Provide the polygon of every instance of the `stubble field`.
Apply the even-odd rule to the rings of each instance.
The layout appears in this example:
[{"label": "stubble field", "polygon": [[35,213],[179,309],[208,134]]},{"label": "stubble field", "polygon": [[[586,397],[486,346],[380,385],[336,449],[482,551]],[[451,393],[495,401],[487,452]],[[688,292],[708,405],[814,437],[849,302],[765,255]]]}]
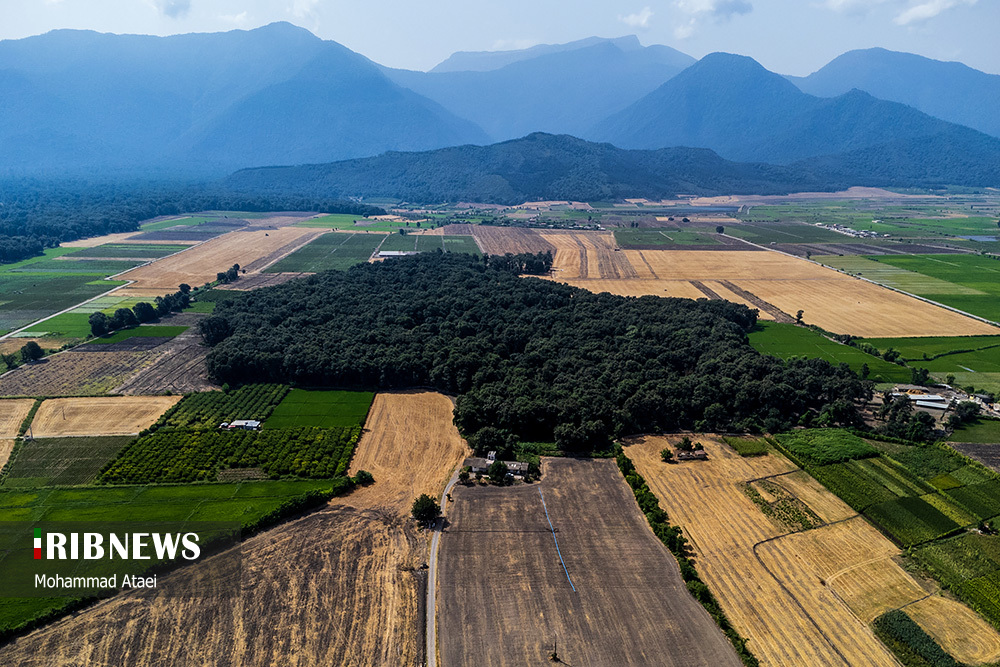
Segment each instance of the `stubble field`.
[{"label": "stubble field", "polygon": [[[613,460],[544,459],[542,483],[512,487],[455,487],[447,525],[441,540],[438,629],[441,665],[543,665],[556,643],[561,661],[573,666],[642,665],[704,665],[735,666],[740,664],[730,645],[701,606],[688,593],[673,557],[651,532]],[[557,537],[564,570],[553,537]]]},{"label": "stubble field", "polygon": [[[870,630],[867,624],[883,612],[930,598],[942,614],[925,613],[914,618],[952,654],[987,656],[989,661],[1000,659],[1000,634],[960,604],[931,594],[895,562],[900,551],[865,520],[782,457],[773,454],[744,459],[710,436],[697,436],[709,454],[710,461],[668,465],[659,461],[659,452],[669,439],[658,437],[642,438],[625,450],[675,523],[681,526],[693,547],[698,569],[739,632],[750,639],[750,647],[764,665],[812,664],[833,665],[895,665],[896,661]],[[810,530],[797,532],[765,516],[741,489],[745,482],[765,476],[809,505],[826,523]],[[962,632],[945,627],[962,618]]]},{"label": "stubble field", "polygon": [[181,400],[181,396],[120,396],[122,397],[56,398],[43,401],[31,424],[34,437],[84,436],[93,435],[121,435],[136,434],[152,425],[166,410]]}]

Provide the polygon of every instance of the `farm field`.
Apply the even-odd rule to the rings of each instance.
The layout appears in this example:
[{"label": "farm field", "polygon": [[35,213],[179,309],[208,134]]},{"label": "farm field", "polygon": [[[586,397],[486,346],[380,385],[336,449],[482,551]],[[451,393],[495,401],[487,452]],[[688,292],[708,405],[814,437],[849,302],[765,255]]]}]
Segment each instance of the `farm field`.
[{"label": "farm field", "polygon": [[[167,321],[179,321],[180,317],[191,318],[192,323],[184,332],[154,348],[154,353],[158,355],[155,362],[140,369],[125,380],[114,387],[111,391],[116,394],[135,395],[161,394],[167,392],[182,394],[218,389],[218,386],[208,380],[205,360],[209,349],[201,344],[201,338],[195,325],[197,316],[190,313],[174,315]],[[128,345],[137,341],[155,339],[137,339],[133,338],[115,345]],[[105,348],[101,346],[93,346],[98,350]]]},{"label": "farm field", "polygon": [[403,251],[432,252],[438,250],[446,252],[461,252],[469,254],[481,254],[472,236],[457,236],[451,235],[447,236],[436,234],[412,234],[402,235],[397,234],[387,236],[384,243],[379,247],[379,251]]},{"label": "farm field", "polygon": [[415,221],[393,220],[371,218],[350,214],[330,214],[301,220],[295,224],[300,227],[330,229],[344,231],[395,232],[401,228],[417,229]]},{"label": "farm field", "polygon": [[827,266],[844,271],[853,275],[858,275],[883,285],[918,295],[939,294],[980,295],[984,293],[977,290],[892,265],[882,257],[846,256],[832,256],[820,256],[816,260]]},{"label": "farm field", "polygon": [[53,355],[39,362],[22,366],[12,372],[0,377],[0,396],[90,396],[108,393],[157,360],[159,353],[151,351],[84,351],[75,349]]},{"label": "farm field", "polygon": [[[544,459],[542,483],[510,487],[456,486],[441,544],[439,587],[439,646],[442,665],[487,664],[501,666],[545,663],[556,642],[560,659],[570,665],[740,665],[736,654],[706,612],[687,592],[673,556],[650,531],[615,463],[609,460]],[[555,534],[565,565],[564,571],[553,538]]]},{"label": "farm field", "polygon": [[955,286],[966,291],[955,290],[943,292],[927,290],[914,293],[993,321],[1000,321],[1000,308],[997,304],[1000,291],[1000,262],[987,256],[965,254],[961,255],[897,255],[880,257],[879,261],[901,269],[908,270]]},{"label": "farm field", "polygon": [[767,322],[759,322],[757,328],[749,334],[751,345],[760,352],[781,358],[800,357],[821,358],[835,364],[845,363],[856,372],[861,372],[863,366],[867,365],[870,372],[869,378],[876,382],[908,382],[912,376],[909,369],[867,354],[856,348],[833,341],[811,330],[790,324]]},{"label": "farm field", "polygon": [[[748,222],[743,222],[726,225],[725,233],[757,244],[766,245],[773,243],[821,243],[825,242],[842,243],[851,238],[842,234],[809,224],[790,222],[773,222],[765,224],[760,224]],[[760,207],[755,207],[753,211],[754,217],[761,215]]]},{"label": "farm field", "polygon": [[59,485],[79,485],[91,483],[105,464],[116,456],[123,447],[133,440],[134,436],[89,436],[85,437],[50,437],[38,438],[22,444],[8,474],[4,477],[3,486],[8,488],[17,487],[37,487]]},{"label": "farm field", "polygon": [[521,253],[556,252],[556,248],[550,243],[537,231],[532,229],[511,227],[498,227],[482,225],[476,225],[471,229],[475,240],[482,252],[493,255],[511,253],[516,254]]},{"label": "farm field", "polygon": [[973,337],[952,337],[919,339],[871,339],[864,341],[882,350],[890,348],[897,349],[910,366],[928,369],[937,380],[945,382],[949,374],[955,377],[954,384],[963,387],[973,386],[978,391],[1000,393],[1000,336],[977,336]]},{"label": "farm field", "polygon": [[[697,436],[709,454],[709,461],[667,465],[659,461],[659,450],[670,440],[660,437],[641,438],[625,450],[675,523],[681,526],[692,545],[700,573],[740,633],[749,638],[756,656],[766,665],[806,664],[889,665],[897,663],[870,631],[866,624],[882,612],[926,597],[927,591],[893,560],[900,550],[840,501],[803,477],[804,473],[779,455],[741,458],[710,436]],[[837,522],[802,532],[789,533],[789,528],[767,518],[740,489],[740,483],[770,475],[770,479],[793,494],[809,488],[801,497],[826,520]],[[1000,657],[1000,636],[982,620],[973,616],[955,641],[942,640],[944,649],[957,652],[971,636],[992,649],[991,661]],[[955,617],[920,618],[921,627],[939,629]]]},{"label": "farm field", "polygon": [[35,415],[31,427],[34,437],[80,436],[98,435],[123,435],[136,434],[152,425],[168,409],[180,401],[181,396],[166,396],[130,397],[115,397],[73,398],[56,398],[44,400]]},{"label": "farm field", "polygon": [[181,283],[197,286],[213,281],[219,271],[224,271],[234,264],[238,264],[250,274],[254,271],[253,262],[267,258],[277,251],[291,252],[299,241],[306,242],[303,238],[317,235],[315,230],[292,227],[250,231],[235,231],[213,239],[179,254],[164,258],[154,263],[129,271],[120,278],[136,282],[122,292],[127,295],[147,296],[152,291],[162,294],[175,291]]},{"label": "farm field", "polygon": [[150,325],[144,325],[133,328],[121,330],[109,335],[94,339],[87,344],[94,345],[110,345],[123,342],[135,338],[173,338],[185,332],[189,328],[184,326]]},{"label": "farm field", "polygon": [[[415,492],[440,493],[454,468],[469,452],[451,422],[451,401],[438,393],[378,394],[366,433],[357,446],[352,475],[359,460],[375,477],[375,483],[334,499],[324,508],[243,542],[243,593],[232,600],[213,598],[156,598],[150,602],[135,594],[119,595],[0,648],[0,662],[31,665],[37,656],[57,656],[69,663],[85,661],[121,662],[127,656],[157,655],[168,645],[173,661],[182,663],[259,665],[294,664],[352,666],[360,664],[380,664],[413,667],[423,664],[420,604],[426,541],[407,516]],[[159,502],[171,502],[169,494],[176,489],[186,494],[172,504],[204,501],[210,513],[238,516],[244,506],[248,517],[259,516],[258,505],[273,506],[292,493],[323,486],[323,481],[242,483],[236,492],[210,502],[204,494],[237,486],[156,487]],[[197,576],[196,567],[167,576]],[[175,621],[179,615],[191,620],[182,626]]]},{"label": "farm field", "polygon": [[682,230],[670,228],[664,229],[615,229],[613,233],[615,242],[622,248],[633,248],[684,246],[720,245],[716,235],[705,231]]},{"label": "farm field", "polygon": [[264,429],[289,428],[297,426],[334,427],[358,426],[363,424],[374,399],[374,394],[367,392],[343,391],[311,391],[300,389],[291,389],[273,410],[264,425]]},{"label": "farm field", "polygon": [[267,273],[282,273],[315,272],[330,270],[345,270],[351,266],[368,260],[376,250],[387,238],[387,234],[347,233],[328,233],[321,235],[264,270]]},{"label": "farm field", "polygon": [[156,259],[187,249],[189,245],[126,243],[109,243],[102,245],[81,249],[66,256],[71,259],[86,258],[105,258]]},{"label": "farm field", "polygon": [[0,400],[0,439],[7,439],[16,438],[19,434],[19,430],[23,421],[28,415],[34,404],[34,399],[12,399],[10,400]]},{"label": "farm field", "polygon": [[[643,293],[676,296],[694,296],[691,284],[705,286],[717,296],[729,298],[759,309],[768,318],[788,322],[799,309],[804,311],[804,321],[829,331],[860,336],[924,336],[997,334],[998,328],[794,257],[767,251],[730,251],[725,253],[708,251],[636,250],[614,251],[609,233],[545,233],[542,238],[557,246],[552,279],[589,289],[633,296]],[[702,297],[710,295],[695,287]],[[629,284],[638,279],[642,284]]]},{"label": "farm field", "polygon": [[[249,525],[278,507],[282,502],[314,489],[330,489],[333,480],[293,482],[260,482],[192,487],[177,486],[167,487],[138,486],[114,488],[92,487],[64,488],[0,489],[0,521],[64,521],[73,520],[150,522],[199,520],[236,521]],[[68,600],[60,598],[8,599],[0,608],[0,629],[16,627],[37,614],[64,606]],[[81,635],[71,634],[62,638],[61,647],[48,654],[31,651],[18,655],[18,642],[0,647],[0,662],[7,664],[32,664],[41,656],[59,655],[64,650],[90,652],[79,641]],[[59,632],[59,628],[80,618],[80,615],[55,623],[41,633]],[[113,643],[117,652],[120,645],[106,629],[114,625],[105,625],[105,632],[95,632],[91,637],[105,637]],[[131,626],[133,608],[126,602],[128,622],[121,615],[117,619],[121,624]],[[116,597],[102,604],[112,604],[130,597],[126,595]],[[145,631],[157,632],[152,626],[146,626]]]},{"label": "farm field", "polygon": [[101,280],[103,275],[46,273],[42,274],[12,273],[0,268],[0,335],[10,332],[108,291],[125,283],[118,281]]},{"label": "farm field", "polygon": [[985,419],[981,419],[972,424],[967,424],[956,430],[948,440],[954,442],[989,444],[995,444],[1000,445],[1000,421]]}]

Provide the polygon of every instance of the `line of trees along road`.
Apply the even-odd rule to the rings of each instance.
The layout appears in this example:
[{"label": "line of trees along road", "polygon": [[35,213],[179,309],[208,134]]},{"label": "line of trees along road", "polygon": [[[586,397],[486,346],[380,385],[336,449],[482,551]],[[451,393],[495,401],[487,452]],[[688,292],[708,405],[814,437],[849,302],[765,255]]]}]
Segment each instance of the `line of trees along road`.
[{"label": "line of trees along road", "polygon": [[302,385],[378,389],[430,386],[457,397],[455,424],[472,439],[484,428],[493,428],[524,441],[554,441],[563,448],[580,451],[602,446],[621,434],[690,428],[709,431],[782,431],[808,414],[824,423],[857,422],[854,400],[870,396],[870,386],[845,366],[836,367],[820,359],[780,361],[752,350],[746,336],[756,322],[756,311],[729,302],[595,294],[555,282],[519,277],[526,267],[540,273],[551,268],[551,256],[475,257],[453,254],[427,253],[318,275],[271,288],[249,292],[220,303],[201,327],[206,342],[214,347],[208,358],[209,373],[221,383],[284,382]]}]

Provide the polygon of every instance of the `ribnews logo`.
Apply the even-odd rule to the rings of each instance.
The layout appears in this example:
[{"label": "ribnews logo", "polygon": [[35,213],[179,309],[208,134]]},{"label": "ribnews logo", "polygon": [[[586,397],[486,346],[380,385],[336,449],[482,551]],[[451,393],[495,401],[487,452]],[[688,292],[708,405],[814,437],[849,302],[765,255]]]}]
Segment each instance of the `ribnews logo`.
[{"label": "ribnews logo", "polygon": [[0,597],[77,597],[102,596],[132,589],[188,597],[230,597],[238,592],[242,582],[242,560],[239,546],[240,524],[229,522],[161,522],[155,523],[41,522],[0,522]]}]

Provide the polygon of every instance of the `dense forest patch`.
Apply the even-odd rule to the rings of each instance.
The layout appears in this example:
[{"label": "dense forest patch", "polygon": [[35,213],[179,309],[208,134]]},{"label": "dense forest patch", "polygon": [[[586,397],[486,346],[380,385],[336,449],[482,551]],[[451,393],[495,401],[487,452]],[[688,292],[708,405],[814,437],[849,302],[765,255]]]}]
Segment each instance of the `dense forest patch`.
[{"label": "dense forest patch", "polygon": [[726,302],[596,294],[553,282],[519,277],[518,273],[543,273],[552,258],[546,256],[478,257],[430,253],[318,275],[241,295],[219,303],[214,315],[201,323],[202,332],[210,345],[209,372],[222,383],[285,382],[308,386],[377,389],[429,386],[458,397],[454,420],[466,436],[477,436],[483,429],[502,446],[514,439],[555,442],[565,449],[588,449],[623,434],[690,428],[707,431],[779,431],[794,425],[806,411],[824,412],[827,423],[856,418],[852,401],[865,395],[865,386],[851,370],[817,359],[784,361],[756,353],[746,337],[757,321],[755,311]]}]

